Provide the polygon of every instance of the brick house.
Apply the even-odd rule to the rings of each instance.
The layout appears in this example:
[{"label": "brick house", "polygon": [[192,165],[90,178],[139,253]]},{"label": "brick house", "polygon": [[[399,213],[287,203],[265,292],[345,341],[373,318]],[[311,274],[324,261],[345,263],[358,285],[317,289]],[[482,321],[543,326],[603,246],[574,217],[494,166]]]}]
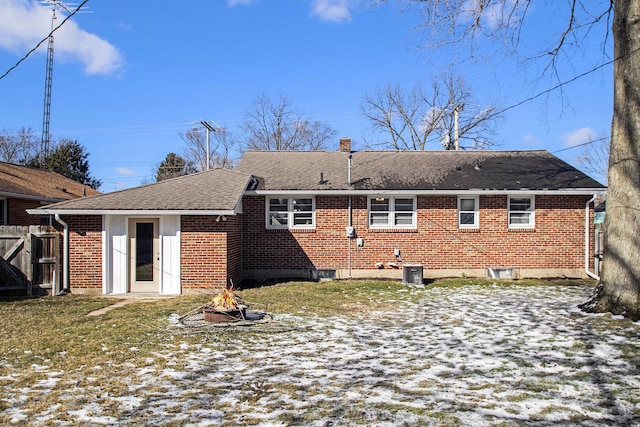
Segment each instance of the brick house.
[{"label": "brick house", "polygon": [[485,276],[490,272],[507,271],[515,277],[586,277],[593,265],[593,196],[607,190],[602,185],[545,151],[369,151],[351,152],[349,139],[342,139],[340,151],[292,152],[246,152],[236,170],[217,169],[132,189],[56,204],[31,211],[35,214],[58,214],[69,228],[69,285],[75,293],[98,293],[155,292],[170,294],[187,293],[195,289],[218,288],[247,279],[283,278],[362,277],[402,278],[404,265],[421,265],[424,277]]},{"label": "brick house", "polygon": [[36,209],[44,205],[72,199],[100,194],[98,191],[54,172],[0,162],[0,225],[14,225],[19,226],[40,225],[43,218],[27,214],[27,209]]}]

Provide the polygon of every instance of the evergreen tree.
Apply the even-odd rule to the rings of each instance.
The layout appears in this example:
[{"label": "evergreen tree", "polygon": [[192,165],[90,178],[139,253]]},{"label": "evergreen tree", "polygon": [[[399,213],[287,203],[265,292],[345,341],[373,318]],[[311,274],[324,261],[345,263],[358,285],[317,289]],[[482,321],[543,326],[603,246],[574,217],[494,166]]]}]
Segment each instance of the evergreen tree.
[{"label": "evergreen tree", "polygon": [[90,175],[88,159],[89,153],[86,152],[84,147],[75,140],[66,139],[62,139],[51,151],[44,160],[44,166],[38,157],[33,158],[28,164],[28,166],[36,167],[46,169],[57,173],[95,189],[97,189],[102,185],[101,181],[95,178]]},{"label": "evergreen tree", "polygon": [[191,174],[197,171],[196,167],[190,162],[186,160],[178,154],[171,152],[165,158],[158,166],[156,172],[156,182],[180,176]]}]

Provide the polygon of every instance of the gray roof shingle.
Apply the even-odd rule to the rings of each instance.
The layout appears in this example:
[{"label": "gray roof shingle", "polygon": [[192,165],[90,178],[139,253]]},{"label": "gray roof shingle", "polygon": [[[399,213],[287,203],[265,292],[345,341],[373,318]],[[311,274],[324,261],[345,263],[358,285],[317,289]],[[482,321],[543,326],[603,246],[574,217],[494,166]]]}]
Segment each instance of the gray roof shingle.
[{"label": "gray roof shingle", "polygon": [[348,190],[348,156],[352,154],[351,188],[358,190],[517,190],[525,189],[544,190],[604,189],[604,186],[560,159],[545,151],[377,151],[339,152],[272,152],[250,151],[245,153],[236,170],[254,175],[259,181],[258,190]]},{"label": "gray roof shingle", "polygon": [[[545,151],[362,151],[358,152],[296,151],[250,151],[245,153],[236,170],[215,169],[116,192],[57,203],[43,208],[48,212],[80,211],[89,213],[95,211],[239,211],[241,199],[246,189],[277,191],[370,190],[374,191],[423,190],[463,191],[468,190],[604,190],[605,187],[560,159]],[[349,154],[352,158],[351,167],[351,186],[347,185]]]},{"label": "gray roof shingle", "polygon": [[227,169],[214,169],[207,171],[166,180],[152,184],[91,197],[63,202],[47,206],[43,209],[58,211],[102,211],[106,210],[137,211],[232,211],[239,207],[239,202],[247,186],[252,179],[251,175]]}]

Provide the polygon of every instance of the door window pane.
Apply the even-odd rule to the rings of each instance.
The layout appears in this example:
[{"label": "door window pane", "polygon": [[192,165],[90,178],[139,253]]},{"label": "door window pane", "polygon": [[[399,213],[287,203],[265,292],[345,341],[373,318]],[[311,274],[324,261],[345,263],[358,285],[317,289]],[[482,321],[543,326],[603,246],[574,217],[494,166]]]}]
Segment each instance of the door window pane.
[{"label": "door window pane", "polygon": [[154,236],[153,223],[146,223],[138,222],[136,225],[136,239],[135,243],[136,247],[136,281],[154,281],[153,258],[153,244]]}]

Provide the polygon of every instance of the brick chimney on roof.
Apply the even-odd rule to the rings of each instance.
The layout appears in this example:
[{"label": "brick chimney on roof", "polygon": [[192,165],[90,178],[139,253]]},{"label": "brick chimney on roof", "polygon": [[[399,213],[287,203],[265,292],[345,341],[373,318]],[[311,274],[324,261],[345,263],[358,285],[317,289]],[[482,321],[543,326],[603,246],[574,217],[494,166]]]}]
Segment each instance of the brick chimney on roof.
[{"label": "brick chimney on roof", "polygon": [[341,137],[339,143],[339,151],[344,152],[351,152],[351,139],[347,137]]}]

